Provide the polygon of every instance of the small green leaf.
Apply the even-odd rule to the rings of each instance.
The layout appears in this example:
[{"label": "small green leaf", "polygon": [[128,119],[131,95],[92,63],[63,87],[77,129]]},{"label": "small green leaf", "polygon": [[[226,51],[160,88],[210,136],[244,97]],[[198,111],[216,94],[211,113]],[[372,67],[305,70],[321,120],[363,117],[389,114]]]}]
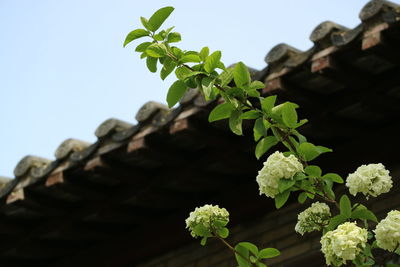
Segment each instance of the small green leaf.
[{"label": "small green leaf", "polygon": [[201,240],[200,244],[203,246],[205,246],[207,241],[207,237],[203,237]]},{"label": "small green leaf", "polygon": [[257,145],[255,151],[256,158],[258,159],[268,151],[268,150],[279,142],[276,138],[275,136],[267,136],[260,140]]},{"label": "small green leaf", "polygon": [[170,108],[176,104],[182,97],[188,88],[184,82],[180,80],[178,80],[173,83],[169,89],[167,95],[167,101],[168,105]]},{"label": "small green leaf", "polygon": [[236,134],[237,135],[242,135],[242,121],[241,117],[242,111],[237,109],[236,109],[232,111],[232,112],[229,119],[229,126],[232,132]]},{"label": "small green leaf", "polygon": [[141,22],[144,27],[148,30],[150,31],[148,23],[148,20],[146,18],[142,17],[140,17]]},{"label": "small green leaf", "polygon": [[280,193],[281,193],[291,188],[296,182],[295,180],[289,179],[281,179],[279,180],[278,189]]},{"label": "small green leaf", "polygon": [[244,88],[249,86],[251,80],[249,71],[245,64],[241,62],[240,62],[235,65],[233,73],[235,83],[237,87]]},{"label": "small green leaf", "polygon": [[351,216],[351,204],[350,200],[347,195],[342,195],[342,197],[340,199],[340,215],[342,215],[346,217],[346,218],[350,218]]},{"label": "small green leaf", "polygon": [[351,218],[353,219],[370,220],[376,222],[378,222],[377,218],[373,212],[365,208],[366,209],[357,209],[351,213]]},{"label": "small green leaf", "polygon": [[303,156],[303,157],[306,161],[310,161],[314,159],[320,155],[320,154],[332,151],[329,149],[322,149],[320,148],[322,147],[313,145],[312,143],[304,142],[299,145],[298,149],[297,149],[299,154]]},{"label": "small green leaf", "polygon": [[289,199],[290,193],[292,191],[288,190],[286,191],[285,191],[275,196],[275,205],[277,209],[281,208],[287,201]]},{"label": "small green leaf", "polygon": [[299,194],[298,198],[298,202],[302,204],[306,201],[307,197],[307,196],[306,192],[303,192]]},{"label": "small green leaf", "polygon": [[162,80],[166,80],[164,79],[175,69],[176,65],[176,63],[169,58],[166,58],[165,60],[162,68],[160,74]]},{"label": "small green leaf", "polygon": [[245,247],[241,245],[240,246],[240,243],[235,246],[235,250],[239,253],[235,253],[235,257],[240,267],[250,267],[251,265],[248,260],[249,260],[249,250]]},{"label": "small green leaf", "polygon": [[297,126],[297,122],[298,118],[295,106],[296,105],[288,104],[283,106],[282,114],[282,118],[284,122],[286,125],[287,126],[291,128],[295,128]]},{"label": "small green leaf", "polygon": [[207,47],[203,47],[200,52],[199,55],[202,61],[203,61],[208,57],[209,53],[209,48]]},{"label": "small green leaf", "polygon": [[260,100],[262,108],[262,110],[268,114],[270,114],[275,104],[277,96],[275,95],[264,98],[261,98]]},{"label": "small green leaf", "polygon": [[249,111],[248,111],[242,114],[242,119],[247,119],[247,120],[259,118],[261,116],[260,112],[259,112],[255,110],[251,110]]},{"label": "small green leaf", "polygon": [[329,223],[327,227],[328,232],[333,230],[337,228],[336,227],[344,222],[348,219],[346,216],[342,215],[338,215],[331,218]]},{"label": "small green leaf", "polygon": [[254,255],[258,255],[258,250],[257,246],[249,242],[240,242],[238,245],[242,246],[246,248],[248,250]]},{"label": "small green leaf", "polygon": [[330,199],[334,200],[335,198],[335,194],[332,189],[333,185],[333,182],[329,180],[325,180],[323,185],[323,189],[326,194],[327,194]]},{"label": "small green leaf", "polygon": [[233,109],[233,106],[229,103],[228,102],[217,105],[210,113],[208,119],[209,122],[212,122],[217,121],[223,119],[229,118],[231,113]]},{"label": "small green leaf", "polygon": [[262,118],[258,118],[255,122],[253,130],[254,133],[254,137],[255,141],[258,141],[261,137],[266,136],[267,136],[267,130],[268,130],[270,126],[266,127],[268,125],[263,122],[266,121]]},{"label": "small green leaf", "polygon": [[180,60],[181,63],[187,63],[192,62],[197,63],[201,61],[199,56],[197,55],[190,54],[188,55],[184,55]]},{"label": "small green leaf", "polygon": [[169,16],[173,11],[175,9],[172,7],[165,7],[158,10],[152,15],[148,21],[148,29],[154,32],[158,30],[159,28],[163,23]]},{"label": "small green leaf", "polygon": [[324,179],[328,179],[332,181],[333,182],[340,183],[344,183],[343,179],[337,174],[333,173],[329,173],[325,174],[322,178]]},{"label": "small green leaf", "polygon": [[181,41],[181,37],[180,33],[176,32],[173,32],[169,34],[167,38],[167,42],[170,43],[177,42]]},{"label": "small green leaf", "polygon": [[256,90],[260,89],[265,88],[265,84],[263,82],[259,81],[255,81],[251,82],[251,83],[249,87],[250,90]]},{"label": "small green leaf", "polygon": [[233,69],[229,68],[228,68],[218,76],[218,78],[220,81],[220,85],[223,87],[227,86],[232,80],[233,78]]},{"label": "small green leaf", "polygon": [[215,52],[208,56],[205,61],[204,68],[206,72],[211,73],[217,67],[219,62],[220,62],[221,56],[221,51],[215,51]]},{"label": "small green leaf", "polygon": [[208,77],[204,77],[201,82],[202,84],[202,90],[207,101],[208,100],[211,98],[212,91],[212,87],[214,86],[214,80],[212,78]]},{"label": "small green leaf", "polygon": [[293,179],[297,180],[295,181],[300,181],[305,179],[308,177],[302,172],[297,172],[293,177]]},{"label": "small green leaf", "polygon": [[124,47],[128,44],[134,40],[142,37],[149,36],[150,33],[147,31],[143,29],[138,29],[131,31],[126,37],[125,41],[124,42]]},{"label": "small green leaf", "polygon": [[150,44],[151,46],[151,42],[145,42],[140,44],[135,48],[136,53],[137,52],[144,52],[147,48]]},{"label": "small green leaf", "polygon": [[278,249],[272,248],[265,248],[261,250],[258,255],[259,255],[259,258],[264,259],[276,257],[280,255],[280,251]]},{"label": "small green leaf", "polygon": [[304,171],[306,171],[304,172],[310,176],[315,177],[320,177],[322,173],[322,171],[318,166],[314,165],[310,165],[306,167]]},{"label": "small green leaf", "polygon": [[220,237],[225,238],[227,238],[229,236],[229,232],[228,228],[224,227],[225,228],[218,229],[217,233]]},{"label": "small green leaf", "polygon": [[162,44],[156,43],[154,43],[147,47],[146,52],[149,56],[157,58],[165,56],[166,52],[165,46]]},{"label": "small green leaf", "polygon": [[150,72],[154,72],[153,73],[157,71],[157,58],[156,58],[149,56],[146,60],[146,64]]}]

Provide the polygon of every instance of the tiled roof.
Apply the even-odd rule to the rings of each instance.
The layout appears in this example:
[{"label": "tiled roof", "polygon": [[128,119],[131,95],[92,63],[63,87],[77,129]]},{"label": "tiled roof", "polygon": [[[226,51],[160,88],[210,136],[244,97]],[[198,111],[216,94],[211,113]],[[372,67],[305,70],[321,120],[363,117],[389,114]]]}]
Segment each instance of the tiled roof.
[{"label": "tiled roof", "polygon": [[[183,219],[194,206],[217,200],[236,211],[236,223],[250,215],[254,217],[261,208],[250,205],[256,201],[264,208],[271,206],[271,201],[257,197],[257,189],[253,181],[260,164],[253,156],[254,145],[250,134],[251,125],[245,124],[245,137],[237,137],[229,132],[225,122],[207,123],[207,114],[216,103],[207,101],[193,89],[186,94],[177,108],[171,110],[159,103],[147,102],[136,114],[137,125],[115,119],[107,119],[94,131],[98,139],[93,145],[76,139],[67,139],[56,149],[54,161],[34,156],[25,156],[16,166],[14,172],[15,178],[4,183],[0,190],[0,219],[2,238],[0,253],[0,266],[20,266],[26,264],[69,266],[82,262],[93,263],[95,257],[98,265],[108,260],[117,266],[138,261],[157,253],[181,245],[189,240],[187,233],[183,233]],[[354,167],[361,161],[378,159],[392,165],[397,164],[388,150],[400,145],[397,137],[400,91],[400,13],[397,5],[387,1],[371,1],[360,12],[361,24],[352,30],[332,22],[323,22],[315,28],[310,37],[315,46],[303,52],[286,44],[279,44],[269,51],[265,59],[267,67],[254,73],[253,78],[265,82],[264,94],[278,94],[281,100],[289,99],[300,104],[302,114],[311,121],[301,129],[311,140],[321,144],[330,144],[336,151],[335,156],[327,156],[319,162],[324,166],[336,167],[344,171]],[[360,158],[354,160],[348,152],[349,144],[360,152]],[[157,245],[152,244],[149,240],[157,240]]]}]

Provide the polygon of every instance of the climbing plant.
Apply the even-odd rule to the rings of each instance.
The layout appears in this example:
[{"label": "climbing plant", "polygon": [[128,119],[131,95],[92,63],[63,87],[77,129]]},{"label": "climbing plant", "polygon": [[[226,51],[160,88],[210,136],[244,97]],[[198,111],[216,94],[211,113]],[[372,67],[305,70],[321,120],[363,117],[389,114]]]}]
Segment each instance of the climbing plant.
[{"label": "climbing plant", "polygon": [[[321,231],[321,250],[325,257],[327,265],[338,266],[351,263],[357,266],[400,266],[391,262],[390,258],[382,262],[377,262],[371,249],[381,249],[400,255],[400,211],[394,209],[388,213],[386,218],[379,222],[374,213],[364,205],[351,200],[347,193],[337,197],[333,189],[335,184],[345,184],[351,195],[363,194],[367,199],[388,192],[393,184],[388,170],[381,164],[362,165],[353,173],[348,175],[346,181],[336,173],[326,173],[318,166],[310,163],[322,154],[333,151],[329,148],[311,143],[297,130],[308,121],[299,118],[296,110],[300,107],[296,103],[286,102],[278,104],[276,95],[265,97],[260,94],[260,89],[265,88],[261,81],[253,81],[246,65],[241,61],[228,69],[221,60],[222,51],[211,51],[207,46],[198,51],[185,51],[174,45],[181,40],[181,34],[174,31],[174,27],[159,30],[161,26],[173,11],[174,7],[165,7],[158,10],[148,19],[141,17],[142,28],[135,29],[126,36],[124,47],[136,39],[147,40],[137,45],[135,49],[146,62],[147,68],[152,72],[160,71],[160,76],[163,80],[174,72],[177,79],[170,87],[167,94],[167,103],[171,108],[180,100],[189,88],[197,88],[207,100],[220,99],[219,104],[209,114],[209,122],[227,119],[231,131],[237,135],[242,135],[242,120],[253,120],[253,135],[256,143],[255,154],[257,160],[280,142],[288,150],[283,152],[276,151],[268,157],[256,178],[259,188],[259,193],[274,199],[276,208],[282,208],[292,194],[296,195],[299,203],[304,203],[307,199],[318,200],[298,215],[298,221],[294,230],[301,235],[314,231]],[[280,252],[274,248],[260,248],[249,242],[242,242],[232,245],[227,242],[229,215],[227,210],[216,205],[205,205],[195,209],[186,220],[187,227],[193,237],[201,239],[200,244],[205,246],[209,238],[217,238],[232,251],[240,267],[256,266],[261,267],[267,266],[267,259],[278,256]]]}]

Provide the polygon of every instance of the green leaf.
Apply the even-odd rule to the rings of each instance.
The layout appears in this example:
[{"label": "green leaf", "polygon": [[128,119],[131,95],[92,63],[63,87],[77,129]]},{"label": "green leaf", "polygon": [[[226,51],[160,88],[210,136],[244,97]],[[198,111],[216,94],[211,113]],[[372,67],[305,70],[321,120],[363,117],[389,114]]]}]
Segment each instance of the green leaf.
[{"label": "green leaf", "polygon": [[316,146],[310,143],[306,142],[299,144],[298,150],[297,148],[299,154],[303,156],[303,157],[306,161],[310,161],[314,159],[320,155],[321,154],[326,152],[330,152],[332,150],[325,148],[321,148],[321,146]]},{"label": "green leaf", "polygon": [[346,218],[350,218],[351,216],[351,204],[350,200],[347,195],[342,195],[341,199],[340,197],[340,203],[339,201],[340,207],[340,214],[346,217]]},{"label": "green leaf", "polygon": [[249,256],[249,250],[245,247],[240,244],[240,243],[235,246],[235,250],[239,253],[235,253],[235,257],[240,267],[249,267],[252,265],[248,262]]},{"label": "green leaf", "polygon": [[249,71],[245,64],[241,62],[240,62],[235,65],[233,73],[235,83],[237,87],[244,88],[249,86],[251,80]]},{"label": "green leaf", "polygon": [[173,83],[169,89],[167,95],[167,101],[168,105],[170,108],[176,104],[182,97],[188,88],[184,82],[180,80],[178,80]]},{"label": "green leaf", "polygon": [[286,190],[288,191],[285,191],[275,196],[275,205],[277,209],[281,208],[287,201],[289,198],[290,194],[290,190]]},{"label": "green leaf", "polygon": [[220,81],[220,85],[223,87],[227,86],[232,80],[233,78],[233,70],[232,68],[228,68],[218,76],[218,78]]},{"label": "green leaf", "polygon": [[146,52],[149,56],[157,58],[165,56],[166,52],[166,49],[164,45],[162,44],[156,43],[154,43],[147,47]]},{"label": "green leaf", "polygon": [[147,31],[143,29],[137,29],[132,31],[127,35],[125,40],[123,46],[124,47],[128,44],[134,40],[142,37],[149,36],[150,33]]},{"label": "green leaf", "polygon": [[285,125],[291,128],[295,128],[297,126],[297,122],[298,118],[296,110],[296,106],[290,103],[283,106],[282,115],[283,123],[284,121]]},{"label": "green leaf", "polygon": [[201,82],[202,86],[202,88],[204,95],[206,99],[207,100],[211,98],[212,90],[213,85],[214,87],[214,80],[212,78],[208,77],[204,77]]},{"label": "green leaf", "polygon": [[144,27],[148,30],[150,31],[148,23],[148,20],[146,18],[142,17],[140,17],[141,22]]},{"label": "green leaf", "polygon": [[199,55],[202,61],[206,61],[204,60],[208,57],[209,53],[209,48],[207,47],[203,47],[200,52]]},{"label": "green leaf", "polygon": [[336,227],[344,222],[348,219],[346,216],[342,215],[338,214],[340,215],[335,216],[331,218],[329,223],[327,227],[328,232],[333,230],[337,228]]},{"label": "green leaf", "polygon": [[135,48],[136,53],[137,52],[144,52],[147,48],[150,44],[151,46],[151,42],[145,42],[140,44]]},{"label": "green leaf", "polygon": [[218,229],[217,232],[218,235],[223,238],[227,238],[229,236],[229,232],[228,228],[224,227],[225,228]]},{"label": "green leaf", "polygon": [[264,259],[276,257],[280,255],[280,251],[278,249],[272,248],[265,248],[261,250],[258,255],[260,257],[258,258]]},{"label": "green leaf", "polygon": [[268,150],[279,142],[276,138],[275,136],[267,136],[260,140],[257,145],[255,151],[256,158],[258,159],[268,151]]},{"label": "green leaf", "polygon": [[242,112],[243,111],[237,109],[233,110],[229,119],[229,126],[231,130],[231,131],[237,135],[242,135],[242,121],[241,116]]},{"label": "green leaf", "polygon": [[233,106],[229,103],[228,102],[217,105],[210,113],[208,119],[209,122],[212,122],[217,121],[223,119],[229,118],[231,113],[233,109]]},{"label": "green leaf", "polygon": [[340,183],[344,183],[343,179],[338,174],[332,173],[329,173],[325,174],[322,178],[324,179],[328,179],[332,181],[333,182]]},{"label": "green leaf", "polygon": [[167,38],[167,42],[170,43],[177,42],[181,41],[181,34],[177,32],[173,32],[169,34]]},{"label": "green leaf", "polygon": [[[254,137],[255,141],[258,141],[261,137],[266,136],[267,136],[267,130],[269,129],[270,125],[264,123],[265,120],[262,118],[258,118],[255,122],[253,130],[254,133]],[[267,126],[269,127],[266,127]]]},{"label": "green leaf", "polygon": [[335,194],[332,189],[333,185],[333,182],[329,180],[325,180],[325,183],[323,185],[323,189],[326,194],[327,194],[330,199],[334,200],[335,198]]},{"label": "green leaf", "polygon": [[205,72],[211,73],[217,67],[219,62],[220,62],[221,56],[221,51],[215,51],[215,52],[208,56],[205,61],[204,68],[207,71]]},{"label": "green leaf", "polygon": [[281,179],[279,180],[278,189],[280,193],[281,193],[291,188],[296,182],[295,180],[289,179]]},{"label": "green leaf", "polygon": [[251,110],[249,111],[248,111],[242,114],[242,119],[247,119],[247,120],[259,118],[261,116],[260,112],[259,112],[255,110]]},{"label": "green leaf", "polygon": [[165,7],[158,10],[152,15],[148,21],[148,29],[154,32],[158,30],[163,23],[169,16],[173,11],[175,9],[172,7]]},{"label": "green leaf", "polygon": [[157,71],[157,58],[156,58],[149,56],[146,60],[146,64],[150,72],[154,72],[153,73]]},{"label": "green leaf", "polygon": [[249,87],[250,90],[255,90],[265,88],[265,84],[263,82],[259,81],[255,81],[251,82],[251,83]]},{"label": "green leaf", "polygon": [[237,245],[239,245],[244,247],[254,255],[258,255],[258,250],[257,246],[249,242],[241,242]]},{"label": "green leaf", "polygon": [[166,58],[165,60],[162,68],[160,74],[162,80],[166,80],[164,79],[175,69],[176,65],[176,63],[169,58]]},{"label": "green leaf", "polygon": [[203,237],[201,240],[200,244],[203,246],[205,246],[207,241],[207,237]]},{"label": "green leaf", "polygon": [[197,63],[201,61],[199,56],[197,55],[190,54],[188,55],[184,55],[180,60],[181,63],[185,63],[192,62]]},{"label": "green leaf", "polygon": [[306,179],[308,177],[302,172],[297,172],[293,177],[294,180],[299,181]]},{"label": "green leaf", "polygon": [[378,222],[377,218],[373,212],[365,208],[366,209],[358,209],[354,210],[351,214],[351,218],[354,219],[370,220],[376,222]]},{"label": "green leaf", "polygon": [[307,196],[306,192],[303,192],[299,194],[298,198],[298,202],[302,204],[306,201],[307,197]]},{"label": "green leaf", "polygon": [[306,167],[304,171],[306,171],[304,172],[310,176],[315,177],[320,177],[322,173],[322,171],[318,166],[314,165],[310,165]]},{"label": "green leaf", "polygon": [[256,266],[259,267],[267,267],[267,265],[261,262],[256,262]]},{"label": "green leaf", "polygon": [[270,114],[275,104],[277,96],[275,95],[264,98],[261,98],[260,100],[262,108],[262,110],[268,114]]}]

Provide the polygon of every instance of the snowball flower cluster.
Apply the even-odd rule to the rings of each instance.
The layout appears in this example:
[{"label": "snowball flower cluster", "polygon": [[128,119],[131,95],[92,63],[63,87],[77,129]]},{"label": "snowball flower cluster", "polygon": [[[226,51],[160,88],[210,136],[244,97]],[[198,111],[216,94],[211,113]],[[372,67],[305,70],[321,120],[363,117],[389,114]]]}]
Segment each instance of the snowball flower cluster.
[{"label": "snowball flower cluster", "polygon": [[377,239],[377,245],[381,248],[392,252],[400,246],[400,211],[396,210],[393,210],[388,213],[387,217],[377,224],[376,229],[374,230],[376,241]]},{"label": "snowball flower cluster", "polygon": [[346,222],[338,226],[336,230],[327,232],[321,239],[321,243],[322,247],[321,250],[325,256],[327,266],[328,265],[340,266],[346,263],[346,260],[354,260],[359,253],[363,250],[366,244],[367,240],[367,229],[364,229],[357,226],[355,222]]},{"label": "snowball flower cluster", "polygon": [[317,231],[321,231],[323,227],[328,224],[331,216],[330,210],[329,206],[324,203],[316,202],[308,208],[302,212],[298,216],[298,221],[295,227],[295,231],[302,235],[307,232]]},{"label": "snowball flower cluster", "polygon": [[271,154],[265,162],[263,167],[258,173],[256,180],[259,186],[260,194],[264,194],[269,197],[274,198],[279,192],[278,187],[280,179],[291,179],[298,172],[303,171],[303,166],[295,156],[293,155],[286,157],[280,152],[276,151],[275,153]]},{"label": "snowball flower cluster", "polygon": [[225,208],[221,208],[217,205],[205,205],[201,207],[197,207],[194,211],[190,213],[189,217],[186,220],[186,228],[188,228],[191,233],[192,237],[204,236],[200,235],[197,229],[205,229],[207,233],[211,233],[211,229],[216,221],[229,222],[229,213]]},{"label": "snowball flower cluster", "polygon": [[387,192],[391,189],[392,185],[392,179],[390,175],[388,170],[386,170],[383,164],[377,164],[361,165],[354,173],[350,174],[347,178],[346,185],[349,189],[349,192],[354,196],[358,193],[363,193],[367,198],[370,196],[376,197],[381,194]]}]

